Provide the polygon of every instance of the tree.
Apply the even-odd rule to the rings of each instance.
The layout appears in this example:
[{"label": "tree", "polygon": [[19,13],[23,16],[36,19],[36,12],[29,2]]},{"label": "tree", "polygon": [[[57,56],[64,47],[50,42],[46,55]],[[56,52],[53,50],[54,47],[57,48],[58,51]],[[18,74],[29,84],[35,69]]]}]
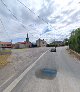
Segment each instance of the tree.
[{"label": "tree", "polygon": [[80,53],[80,28],[77,28],[74,32],[73,30],[69,39],[69,48],[73,50],[75,50],[75,51]]},{"label": "tree", "polygon": [[64,40],[64,45],[68,45],[69,40],[70,39],[66,38]]}]

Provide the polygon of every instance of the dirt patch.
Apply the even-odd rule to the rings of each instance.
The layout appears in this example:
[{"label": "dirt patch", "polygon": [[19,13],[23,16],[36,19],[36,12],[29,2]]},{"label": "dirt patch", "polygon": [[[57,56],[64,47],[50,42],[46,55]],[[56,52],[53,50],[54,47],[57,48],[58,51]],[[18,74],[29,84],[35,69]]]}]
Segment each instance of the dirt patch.
[{"label": "dirt patch", "polygon": [[7,65],[9,63],[11,62],[7,59],[9,58],[11,54],[11,50],[3,50],[1,51],[0,52],[0,69]]},{"label": "dirt patch", "polygon": [[78,59],[79,61],[80,59],[80,54],[70,49],[66,49],[71,56]]},{"label": "dirt patch", "polygon": [[1,68],[7,65],[10,61],[8,61],[8,59],[10,55],[0,55],[0,68]]},{"label": "dirt patch", "polygon": [[0,50],[0,55],[8,55],[6,54],[10,55],[12,53],[11,50],[2,50],[1,52]]}]

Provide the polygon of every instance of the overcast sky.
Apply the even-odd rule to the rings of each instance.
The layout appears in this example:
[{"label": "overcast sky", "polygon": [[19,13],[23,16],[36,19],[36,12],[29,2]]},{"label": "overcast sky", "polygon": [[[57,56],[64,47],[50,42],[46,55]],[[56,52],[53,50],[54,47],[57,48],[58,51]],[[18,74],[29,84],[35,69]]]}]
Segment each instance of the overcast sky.
[{"label": "overcast sky", "polygon": [[14,42],[25,41],[26,36],[27,32],[29,35],[30,41],[33,42],[39,38],[45,39],[48,43],[49,42],[55,39],[58,40],[62,40],[67,37],[69,37],[70,34],[72,30],[77,28],[80,27],[80,0],[0,0],[0,41],[8,41],[12,40]]}]

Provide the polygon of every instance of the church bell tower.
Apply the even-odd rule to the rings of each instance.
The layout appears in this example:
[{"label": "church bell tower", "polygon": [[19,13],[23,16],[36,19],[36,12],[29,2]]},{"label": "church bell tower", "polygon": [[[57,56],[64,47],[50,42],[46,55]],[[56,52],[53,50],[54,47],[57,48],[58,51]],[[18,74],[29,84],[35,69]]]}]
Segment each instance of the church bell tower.
[{"label": "church bell tower", "polygon": [[29,42],[28,32],[27,35],[26,42]]}]

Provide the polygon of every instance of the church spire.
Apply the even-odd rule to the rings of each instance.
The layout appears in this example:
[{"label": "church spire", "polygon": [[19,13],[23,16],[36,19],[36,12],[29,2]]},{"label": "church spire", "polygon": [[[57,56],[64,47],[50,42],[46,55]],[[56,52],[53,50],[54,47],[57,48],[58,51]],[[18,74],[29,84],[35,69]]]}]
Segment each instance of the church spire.
[{"label": "church spire", "polygon": [[26,42],[29,42],[28,32],[27,35]]},{"label": "church spire", "polygon": [[27,34],[27,39],[28,37],[28,32]]}]

